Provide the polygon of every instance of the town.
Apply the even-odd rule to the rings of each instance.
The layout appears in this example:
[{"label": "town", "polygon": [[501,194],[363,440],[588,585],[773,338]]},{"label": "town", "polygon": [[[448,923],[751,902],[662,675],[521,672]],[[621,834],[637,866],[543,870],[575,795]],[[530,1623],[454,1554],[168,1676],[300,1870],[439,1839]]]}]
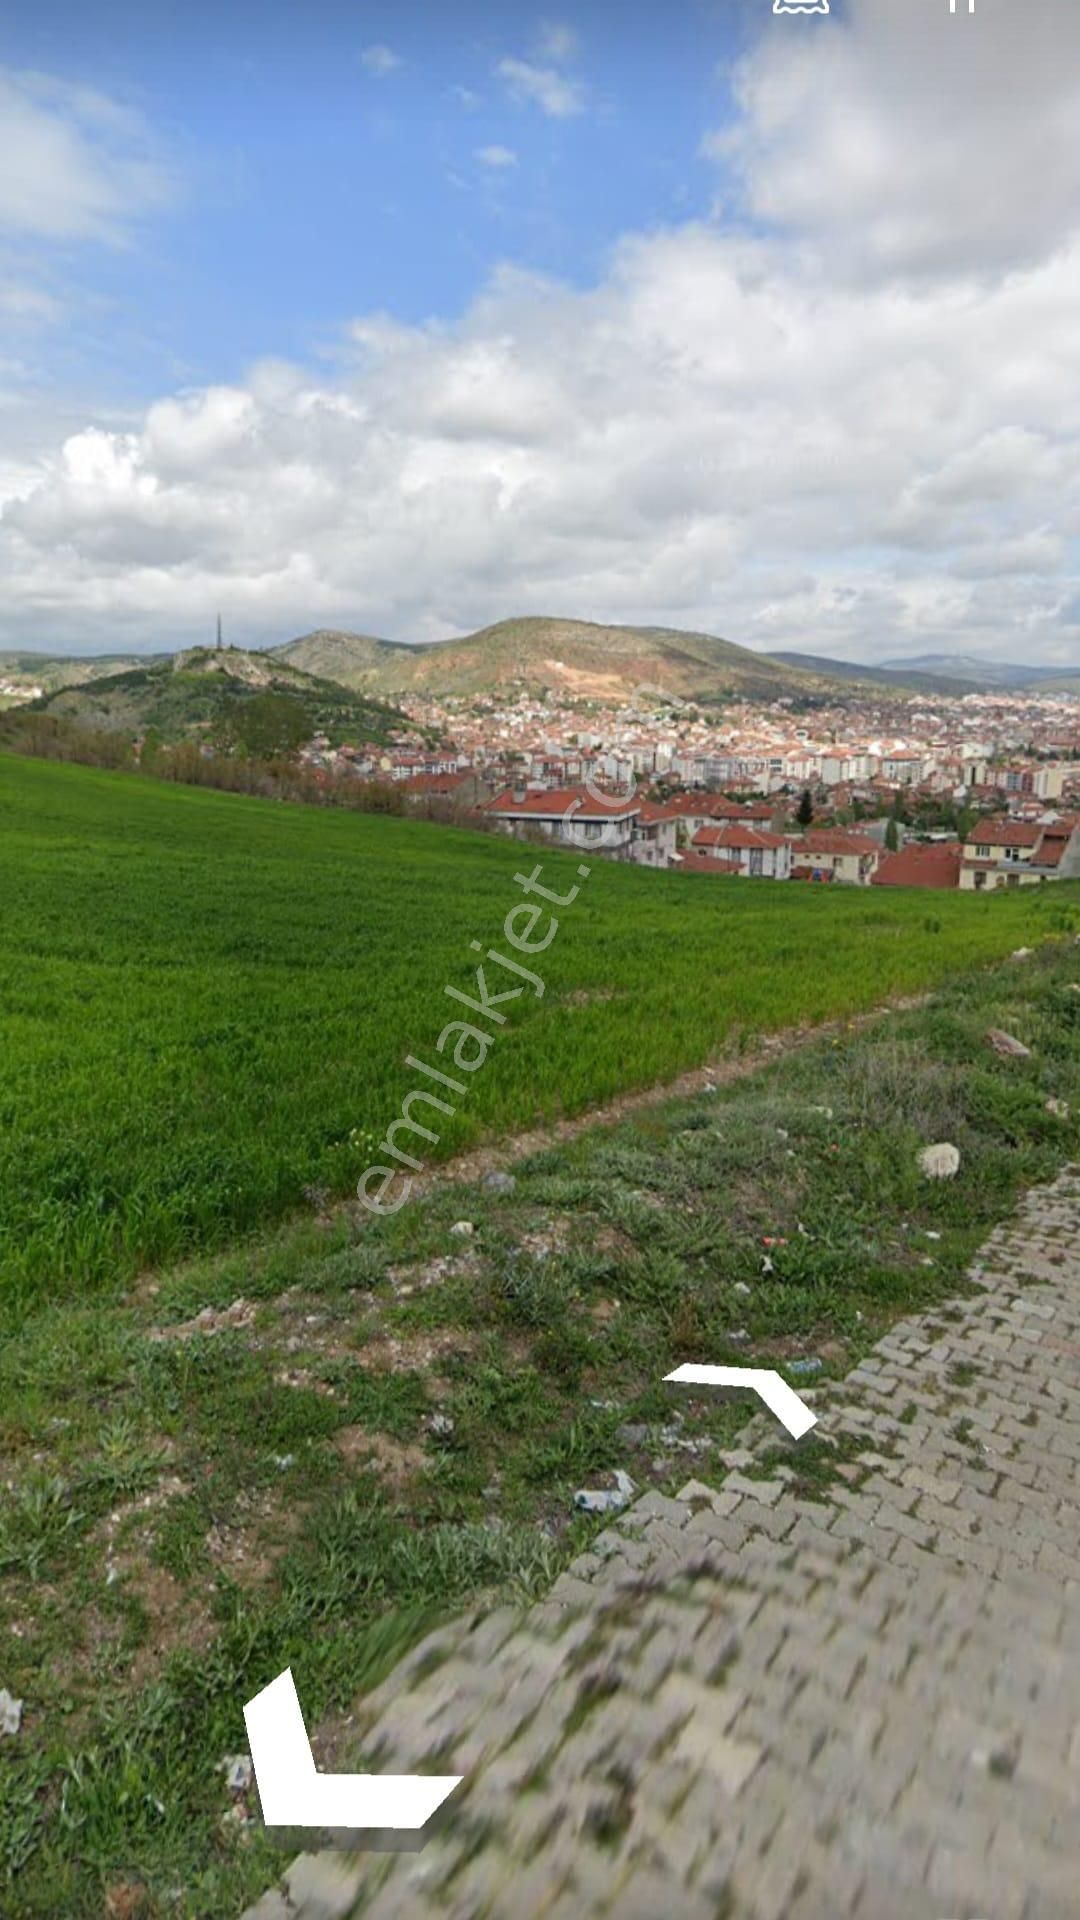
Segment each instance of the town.
[{"label": "town", "polygon": [[867,885],[987,890],[1080,875],[1080,703],[1074,695],[996,691],[958,696],[855,696],[834,704],[791,697],[722,707],[651,695],[612,705],[549,693],[546,697],[402,698],[401,705],[417,731],[396,733],[388,744],[332,745],[317,734],[300,754],[316,773],[392,783],[405,807],[433,818],[592,847],[607,857],[689,874]]}]

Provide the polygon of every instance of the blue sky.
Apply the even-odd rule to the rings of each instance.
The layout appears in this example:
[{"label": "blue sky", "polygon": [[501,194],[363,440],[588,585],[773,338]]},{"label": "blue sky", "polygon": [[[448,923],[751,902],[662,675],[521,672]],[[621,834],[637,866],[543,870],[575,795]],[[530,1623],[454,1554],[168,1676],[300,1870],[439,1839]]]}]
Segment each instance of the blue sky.
[{"label": "blue sky", "polygon": [[345,5],[339,0],[220,0],[141,0],[39,0],[0,28],[0,56],[11,67],[44,71],[140,108],[176,181],[176,195],[134,245],[103,252],[95,243],[66,252],[62,266],[76,293],[74,326],[50,347],[51,372],[70,383],[92,374],[99,401],[141,399],[165,383],[236,381],[251,360],[265,355],[304,356],[334,344],[344,316],[384,308],[406,323],[459,315],[492,262],[508,257],[582,286],[597,278],[609,243],[622,232],[707,212],[716,190],[715,170],[696,152],[700,132],[728,110],[724,72],[762,12],[753,0],[717,0],[659,9],[653,0],[586,0],[574,9],[575,48],[557,64],[583,106],[557,114],[519,93],[498,68],[507,59],[551,69],[543,13],[523,5]]},{"label": "blue sky", "polygon": [[708,630],[752,646],[870,660],[952,650],[1072,666],[1080,658],[1080,10],[1059,0],[979,0],[977,16],[950,16],[943,0],[834,0],[828,16],[774,16],[770,0],[574,0],[569,6],[346,6],[342,0],[35,0],[0,22],[0,646],[147,650],[206,637],[220,608],[233,638],[268,645],[320,624],[429,641],[527,612]]}]

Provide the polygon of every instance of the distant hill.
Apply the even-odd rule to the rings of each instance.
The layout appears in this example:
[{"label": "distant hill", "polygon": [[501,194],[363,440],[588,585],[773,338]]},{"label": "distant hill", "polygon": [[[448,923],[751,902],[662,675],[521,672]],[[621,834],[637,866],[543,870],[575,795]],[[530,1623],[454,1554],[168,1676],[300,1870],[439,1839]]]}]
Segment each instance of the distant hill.
[{"label": "distant hill", "polygon": [[1029,665],[999,661],[966,654],[929,654],[906,660],[889,660],[882,664],[887,669],[901,669],[970,681],[974,690],[984,691],[992,687],[1023,689],[1074,690],[1080,681],[1080,669]]},{"label": "distant hill", "polygon": [[912,692],[938,693],[952,697],[980,690],[985,686],[985,681],[926,670],[913,663],[902,666],[897,662],[874,667],[785,650],[774,654],[773,658],[791,665],[804,667],[829,676]]},{"label": "distant hill", "polygon": [[80,684],[111,675],[131,667],[145,667],[165,659],[165,654],[146,655],[112,654],[78,657],[19,651],[0,651],[0,680],[9,680],[42,687],[46,693],[68,685]]},{"label": "distant hill", "polygon": [[212,735],[224,726],[237,705],[262,691],[290,694],[305,710],[312,732],[326,732],[332,743],[385,740],[392,729],[408,727],[406,716],[388,703],[313,675],[264,654],[229,648],[191,650],[144,663],[81,685],[63,687],[33,703],[34,709],[76,721],[85,726],[142,735],[153,727],[166,742]]},{"label": "distant hill", "polygon": [[1032,690],[1041,693],[1067,693],[1075,696],[1080,694],[1080,670],[1064,670],[1060,672],[1047,670],[1045,678],[1041,675],[1032,685]]},{"label": "distant hill", "polygon": [[331,674],[343,684],[389,696],[406,693],[476,695],[516,689],[598,699],[623,699],[639,689],[699,700],[737,693],[766,699],[790,695],[852,692],[852,675],[845,670],[824,672],[759,653],[706,633],[656,627],[610,625],[560,618],[528,617],[504,620],[461,639],[409,646],[342,632],[318,631],[271,650],[271,657],[308,670]]}]

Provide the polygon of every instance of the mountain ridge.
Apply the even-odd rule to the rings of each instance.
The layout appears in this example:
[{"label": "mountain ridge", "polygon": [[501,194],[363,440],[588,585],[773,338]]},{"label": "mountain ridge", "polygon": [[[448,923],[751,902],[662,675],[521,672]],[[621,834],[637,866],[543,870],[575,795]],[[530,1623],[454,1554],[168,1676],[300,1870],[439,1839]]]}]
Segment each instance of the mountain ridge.
[{"label": "mountain ridge", "polygon": [[366,740],[385,741],[391,729],[408,729],[408,718],[392,705],[278,661],[264,653],[235,648],[194,648],[78,685],[65,685],[27,704],[23,711],[44,712],[100,730],[144,734],[153,728],[165,742],[212,736],[236,717],[243,703],[260,693],[286,694],[302,707],[312,733],[325,732],[333,744]]}]

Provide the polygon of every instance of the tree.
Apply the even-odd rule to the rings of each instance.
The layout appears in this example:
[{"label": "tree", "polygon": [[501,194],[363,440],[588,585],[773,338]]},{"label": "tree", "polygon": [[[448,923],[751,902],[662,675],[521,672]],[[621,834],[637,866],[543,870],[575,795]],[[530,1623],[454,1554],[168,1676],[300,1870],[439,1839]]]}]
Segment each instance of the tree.
[{"label": "tree", "polygon": [[810,790],[806,789],[803,793],[798,807],[796,817],[799,825],[804,829],[810,826],[814,817],[814,810]]},{"label": "tree", "polygon": [[139,765],[145,771],[153,771],[160,761],[163,747],[163,740],[158,728],[150,726],[144,735],[139,755]]},{"label": "tree", "polygon": [[890,852],[896,852],[899,847],[899,827],[896,817],[891,817],[888,822],[885,835],[885,847]]},{"label": "tree", "polygon": [[231,719],[230,732],[253,758],[264,759],[293,752],[311,736],[312,728],[301,703],[287,694],[266,691],[238,701]]}]

